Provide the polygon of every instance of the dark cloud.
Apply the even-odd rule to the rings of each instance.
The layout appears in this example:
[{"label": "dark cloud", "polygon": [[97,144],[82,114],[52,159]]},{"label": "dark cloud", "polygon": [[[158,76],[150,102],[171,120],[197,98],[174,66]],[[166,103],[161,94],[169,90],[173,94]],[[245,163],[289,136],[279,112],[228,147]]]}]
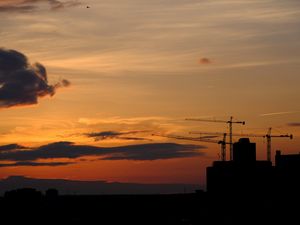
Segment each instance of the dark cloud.
[{"label": "dark cloud", "polygon": [[57,159],[66,158],[73,159],[88,156],[101,156],[101,159],[110,160],[152,160],[167,159],[200,156],[205,153],[198,151],[206,147],[195,145],[185,145],[173,143],[157,143],[112,147],[101,147],[86,145],[76,145],[71,142],[56,142],[28,150],[24,150],[9,152],[0,152],[0,160],[20,162],[29,161],[35,161],[41,159]]},{"label": "dark cloud", "polygon": [[52,167],[59,166],[64,166],[74,164],[74,162],[30,162],[24,161],[24,162],[8,163],[0,163],[0,167],[13,167],[26,166],[30,166],[34,167],[39,166],[48,166]]},{"label": "dark cloud", "polygon": [[137,137],[120,137],[117,139],[126,140],[141,141],[152,141],[152,139]]},{"label": "dark cloud", "polygon": [[126,150],[121,148],[114,152],[108,156],[101,159],[108,160],[149,160],[168,159],[179,158],[192,157],[204,155],[204,153],[199,151],[200,148],[204,148],[203,146],[189,145],[181,145],[173,143],[166,143],[162,144],[150,144],[138,146],[139,145],[133,146],[127,146],[131,148]]},{"label": "dark cloud", "polygon": [[5,0],[1,2],[0,3],[0,12],[31,12],[40,9],[39,5],[37,4],[42,3],[47,3],[48,7],[48,9],[52,10],[56,10],[60,9],[65,8],[76,6],[81,4],[79,0],[64,0],[66,1],[60,0],[27,0],[19,1],[9,0]]},{"label": "dark cloud", "polygon": [[0,146],[0,151],[8,151],[21,150],[26,149],[26,147],[16,144],[8,144],[10,145],[6,145]]},{"label": "dark cloud", "polygon": [[211,64],[213,62],[208,58],[202,58],[199,60],[199,64],[205,64],[203,65],[207,64]]},{"label": "dark cloud", "polygon": [[[114,131],[103,131],[101,132],[94,132],[85,134],[85,136],[92,138],[94,138],[95,141],[98,141],[110,139],[114,139],[131,140],[141,141],[145,140],[150,141],[151,139],[144,138],[140,137],[136,137],[128,136],[129,135],[134,135],[139,133],[150,132],[148,131],[128,131],[124,132]],[[124,136],[125,135],[127,136]]]},{"label": "dark cloud", "polygon": [[300,127],[300,122],[294,122],[286,124],[289,126],[296,127]]},{"label": "dark cloud", "polygon": [[23,105],[29,105],[38,103],[38,98],[46,96],[53,96],[58,88],[68,86],[70,85],[70,81],[64,80],[56,84],[52,85],[48,84],[47,73],[46,69],[41,63],[30,64],[26,56],[18,51],[0,48],[0,108],[6,108],[14,106]]}]

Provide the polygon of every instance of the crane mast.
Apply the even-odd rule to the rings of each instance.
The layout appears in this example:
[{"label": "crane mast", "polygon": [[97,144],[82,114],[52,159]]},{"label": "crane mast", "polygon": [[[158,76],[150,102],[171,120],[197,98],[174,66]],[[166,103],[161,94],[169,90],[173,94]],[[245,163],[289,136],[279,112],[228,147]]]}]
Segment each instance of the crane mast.
[{"label": "crane mast", "polygon": [[[245,125],[245,121],[234,121],[232,115],[229,120],[219,120],[211,119],[213,120],[208,119],[188,118],[185,120],[191,121],[212,122],[223,123],[227,123],[229,126],[229,131],[228,133],[216,132],[198,132],[200,131],[188,132],[191,134],[205,134],[216,135],[214,136],[209,136],[196,138],[194,137],[190,137],[171,135],[160,135],[154,134],[152,135],[184,140],[197,141],[213,143],[216,143],[221,145],[221,159],[222,161],[226,161],[226,145],[228,144],[230,147],[230,161],[234,160],[233,159],[233,136],[238,136],[243,137],[241,136],[252,137],[261,137],[266,138],[267,142],[267,161],[271,161],[272,153],[272,148],[271,141],[272,143],[272,138],[288,138],[293,139],[293,135],[291,134],[275,135],[272,134],[272,128],[269,128],[267,134],[239,134],[233,133],[233,124],[240,124]],[[222,135],[223,135],[223,139],[222,140],[218,140],[210,139],[211,138],[215,138]],[[229,134],[229,142],[226,141],[226,139]]]},{"label": "crane mast", "polygon": [[230,160],[233,160],[233,134],[233,124],[240,124],[245,125],[245,121],[233,121],[233,117],[231,116],[229,120],[220,120],[198,119],[191,118],[185,119],[189,121],[194,121],[209,122],[226,123],[229,125],[229,137],[230,153]]},{"label": "crane mast", "polygon": [[[267,153],[267,160],[270,161],[271,161],[272,155],[272,147],[271,149],[272,138],[288,138],[293,139],[293,135],[291,134],[276,135],[272,135],[272,128],[269,128],[267,134],[240,134],[232,133],[232,136],[237,136],[244,137],[242,136],[249,137],[262,137],[267,139],[267,149],[266,147]],[[195,132],[190,132],[190,134],[205,134],[216,135],[220,135],[224,134],[220,132],[209,132],[193,131]]]},{"label": "crane mast", "polygon": [[272,158],[271,154],[272,152],[271,145],[271,139],[274,138],[288,138],[293,139],[293,135],[292,134],[278,135],[272,135],[272,128],[269,128],[268,132],[265,136],[267,140],[267,160],[270,161],[271,161],[271,156]]},{"label": "crane mast", "polygon": [[[211,138],[217,137],[222,135],[223,137],[222,141],[218,141],[218,144],[222,145],[221,146],[221,159],[222,161],[226,161],[226,157],[227,153],[226,148],[226,144],[231,144],[227,142],[226,143],[227,133],[217,132],[189,132],[189,134],[198,134],[203,135],[201,134],[210,135],[217,135],[215,136],[208,136]],[[203,140],[205,136],[200,136],[199,139]]]}]

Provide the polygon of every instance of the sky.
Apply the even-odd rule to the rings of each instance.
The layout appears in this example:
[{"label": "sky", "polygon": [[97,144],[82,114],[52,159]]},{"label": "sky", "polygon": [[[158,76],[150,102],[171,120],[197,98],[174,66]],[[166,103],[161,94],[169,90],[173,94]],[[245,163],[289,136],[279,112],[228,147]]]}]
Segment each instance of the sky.
[{"label": "sky", "polygon": [[[227,124],[185,121],[185,118],[196,118],[228,120],[231,115],[237,120],[246,121],[246,125],[234,124],[234,133],[266,134],[268,128],[272,127],[273,134],[293,134],[295,139],[280,138],[272,140],[273,156],[276,149],[280,149],[285,153],[298,153],[300,141],[300,78],[299,74],[300,64],[300,2],[296,0],[144,0],[59,0],[0,0],[0,146],[0,177],[22,175],[37,178],[58,178],[82,180],[100,180],[124,182],[157,183],[191,183],[205,185],[205,168],[220,157],[220,148],[217,144],[179,140],[151,135],[155,134],[191,136],[190,131],[227,132]],[[256,137],[258,159],[266,159],[266,140]]]}]

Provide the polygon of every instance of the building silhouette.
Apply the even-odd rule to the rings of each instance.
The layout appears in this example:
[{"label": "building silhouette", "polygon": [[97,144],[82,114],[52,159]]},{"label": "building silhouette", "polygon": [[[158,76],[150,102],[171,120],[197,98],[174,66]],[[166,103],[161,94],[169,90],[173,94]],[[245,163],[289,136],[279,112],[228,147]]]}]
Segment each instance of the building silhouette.
[{"label": "building silhouette", "polygon": [[225,195],[229,194],[234,197],[244,194],[251,196],[255,195],[272,196],[276,193],[288,193],[293,194],[297,193],[300,187],[300,154],[295,154],[283,155],[280,150],[276,152],[275,162],[275,166],[272,166],[272,162],[266,160],[260,161],[256,160],[256,144],[250,142],[249,138],[241,138],[239,141],[233,144],[233,161],[215,161],[212,166],[207,168],[207,191],[214,194]]},{"label": "building silhouette", "polygon": [[286,194],[291,194],[298,193],[300,188],[300,154],[289,154],[285,155],[281,154],[281,151],[276,151],[275,162],[276,184],[278,191],[288,193]]},{"label": "building silhouette", "polygon": [[246,193],[250,193],[254,192],[258,193],[263,192],[270,188],[272,184],[273,172],[272,163],[269,161],[256,161],[256,144],[250,142],[249,138],[241,138],[239,141],[233,144],[233,161],[217,161],[213,162],[213,166],[207,168],[207,190],[209,193],[220,194],[227,194],[236,195]]}]

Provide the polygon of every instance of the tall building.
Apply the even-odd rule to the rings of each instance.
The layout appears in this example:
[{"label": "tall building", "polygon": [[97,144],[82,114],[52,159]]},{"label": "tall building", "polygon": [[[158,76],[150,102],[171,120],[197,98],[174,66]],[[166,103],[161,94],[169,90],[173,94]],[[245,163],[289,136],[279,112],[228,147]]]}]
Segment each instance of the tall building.
[{"label": "tall building", "polygon": [[229,194],[239,194],[253,192],[257,193],[267,191],[272,184],[273,180],[273,169],[271,161],[256,161],[256,144],[250,142],[249,138],[241,138],[238,142],[233,144],[233,161],[217,161],[213,162],[213,166],[207,168],[207,191],[212,193]]},{"label": "tall building", "polygon": [[233,144],[233,161],[237,163],[246,164],[254,164],[256,161],[256,143],[250,143],[250,142],[249,138],[240,138],[239,141]]}]

